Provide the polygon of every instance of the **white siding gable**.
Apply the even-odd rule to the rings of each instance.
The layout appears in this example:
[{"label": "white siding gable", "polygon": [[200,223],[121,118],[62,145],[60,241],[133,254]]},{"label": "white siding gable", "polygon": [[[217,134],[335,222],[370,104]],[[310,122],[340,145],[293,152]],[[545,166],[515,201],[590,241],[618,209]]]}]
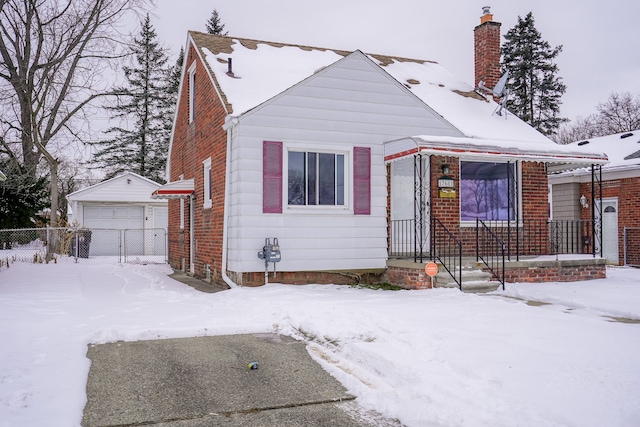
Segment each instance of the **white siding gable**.
[{"label": "white siding gable", "polygon": [[126,173],[119,176],[79,191],[73,193],[67,196],[68,201],[126,202],[143,203],[152,203],[157,204],[158,200],[151,199],[151,193],[162,185],[134,173]]},{"label": "white siding gable", "polygon": [[[289,271],[385,268],[387,256],[386,213],[386,170],[383,160],[383,142],[404,136],[424,134],[450,136],[463,135],[362,53],[356,52],[318,72],[239,118],[237,124],[232,127],[231,186],[229,229],[229,269],[238,272],[261,271],[265,264],[255,255],[267,238],[278,237],[282,252],[282,260],[278,266],[278,270]],[[343,209],[314,206],[295,207],[287,205],[287,150],[344,152],[347,159],[347,206]],[[283,143],[284,159],[283,193],[284,203],[282,214],[262,214],[262,153],[263,141],[278,141]],[[352,187],[353,147],[369,147],[371,151],[371,215],[354,215]]]}]

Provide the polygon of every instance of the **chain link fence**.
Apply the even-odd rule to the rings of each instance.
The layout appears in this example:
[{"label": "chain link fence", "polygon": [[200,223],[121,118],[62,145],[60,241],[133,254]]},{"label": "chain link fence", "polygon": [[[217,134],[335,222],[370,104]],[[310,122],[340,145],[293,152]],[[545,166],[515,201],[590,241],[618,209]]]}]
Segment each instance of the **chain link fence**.
[{"label": "chain link fence", "polygon": [[164,228],[147,229],[49,228],[32,228],[30,229],[0,229],[0,267],[12,262],[53,263],[63,262],[103,264],[108,263],[133,263],[143,264],[158,263],[167,263],[167,234]]}]

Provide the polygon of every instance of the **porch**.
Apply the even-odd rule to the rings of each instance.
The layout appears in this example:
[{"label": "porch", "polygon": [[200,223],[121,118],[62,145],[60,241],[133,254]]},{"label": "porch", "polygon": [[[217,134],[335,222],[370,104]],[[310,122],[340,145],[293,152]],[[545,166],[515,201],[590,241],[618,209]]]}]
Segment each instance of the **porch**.
[{"label": "porch", "polygon": [[[398,281],[404,280],[395,260],[409,260],[416,265],[404,267],[416,286],[428,286],[416,279],[415,272],[424,263],[430,260],[438,262],[441,273],[446,273],[459,288],[464,291],[463,276],[473,277],[468,271],[482,271],[489,275],[488,281],[494,281],[502,285],[509,281],[565,281],[604,277],[606,261],[602,259],[602,213],[594,202],[602,197],[601,165],[607,162],[605,155],[569,153],[562,147],[543,152],[538,149],[523,150],[503,141],[479,141],[468,138],[434,137],[413,137],[385,143],[385,160],[388,164],[389,184],[388,250],[391,275]],[[586,167],[591,170],[591,214],[588,220],[550,220],[547,175],[551,170],[569,170]]]},{"label": "porch", "polygon": [[[432,218],[431,223],[424,234],[416,233],[413,220],[391,221],[389,247],[388,275],[392,283],[409,288],[456,287],[463,291],[482,292],[494,290],[508,282],[564,282],[606,278],[606,261],[599,252],[597,224],[590,220],[534,220],[522,221],[518,228],[505,221],[496,221],[489,225],[480,220],[473,229],[461,228],[461,239],[456,238],[437,218]],[[423,270],[427,261],[435,261],[439,267],[439,272],[433,283]],[[475,238],[468,237],[475,233]]]}]

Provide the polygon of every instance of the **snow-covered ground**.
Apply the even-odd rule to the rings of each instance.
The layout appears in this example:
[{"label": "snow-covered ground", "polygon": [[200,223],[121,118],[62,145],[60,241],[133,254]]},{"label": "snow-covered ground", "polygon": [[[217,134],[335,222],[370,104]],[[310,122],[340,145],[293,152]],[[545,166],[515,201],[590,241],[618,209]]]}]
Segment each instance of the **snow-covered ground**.
[{"label": "snow-covered ground", "polygon": [[[640,269],[610,268],[607,279],[575,283],[507,284],[506,290],[487,295],[464,294],[456,290],[386,291],[327,285],[292,286],[273,284],[258,288],[240,288],[214,294],[203,294],[166,276],[171,272],[167,265],[103,265],[14,263],[0,269],[0,426],[79,426],[86,398],[85,389],[90,363],[86,356],[88,343],[274,331],[309,341],[308,352],[352,392],[363,407],[372,408],[409,426],[640,426],[640,324],[611,321],[613,316],[640,319]],[[528,299],[553,303],[540,306],[527,305]]]}]

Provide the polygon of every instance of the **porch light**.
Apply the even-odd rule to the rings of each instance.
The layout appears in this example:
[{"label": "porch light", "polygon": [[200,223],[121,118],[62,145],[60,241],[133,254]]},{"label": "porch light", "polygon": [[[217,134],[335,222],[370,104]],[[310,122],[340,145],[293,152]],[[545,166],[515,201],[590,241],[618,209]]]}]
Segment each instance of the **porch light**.
[{"label": "porch light", "polygon": [[445,164],[446,165],[442,165],[442,172],[444,175],[448,175],[450,172],[449,166]]},{"label": "porch light", "polygon": [[579,201],[582,208],[587,209],[589,205],[588,202],[588,201],[584,194],[580,197]]}]

